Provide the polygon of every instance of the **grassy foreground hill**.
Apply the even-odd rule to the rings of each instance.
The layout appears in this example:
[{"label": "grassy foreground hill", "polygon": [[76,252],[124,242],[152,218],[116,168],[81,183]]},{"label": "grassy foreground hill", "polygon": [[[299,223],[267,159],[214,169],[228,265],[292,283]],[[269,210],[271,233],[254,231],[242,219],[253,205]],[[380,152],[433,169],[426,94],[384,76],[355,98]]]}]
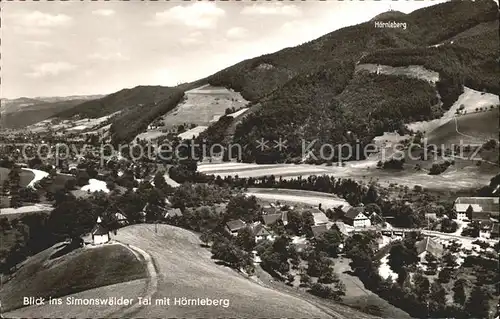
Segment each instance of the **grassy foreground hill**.
[{"label": "grassy foreground hill", "polygon": [[[306,301],[279,291],[266,288],[248,279],[227,267],[218,265],[211,258],[211,253],[202,247],[197,235],[186,230],[168,225],[158,225],[156,232],[154,225],[134,225],[120,230],[115,239],[137,246],[150,254],[154,262],[159,276],[157,290],[153,298],[173,297],[204,298],[216,298],[229,299],[230,307],[178,306],[147,306],[130,315],[134,317],[184,317],[188,318],[203,317],[213,318],[222,317],[273,318],[277,317],[310,318],[371,318],[373,317],[344,306],[333,304],[329,307]],[[117,316],[123,315],[118,312]]]},{"label": "grassy foreground hill", "polygon": [[[26,260],[8,281],[4,282],[0,293],[3,309],[8,311],[23,306],[23,297],[27,296],[46,297],[59,297],[94,288],[146,277],[144,261],[138,260],[134,254],[126,248],[118,244],[78,249],[63,255],[59,256],[64,248],[65,244],[58,244]],[[49,312],[43,315],[51,315]]]}]

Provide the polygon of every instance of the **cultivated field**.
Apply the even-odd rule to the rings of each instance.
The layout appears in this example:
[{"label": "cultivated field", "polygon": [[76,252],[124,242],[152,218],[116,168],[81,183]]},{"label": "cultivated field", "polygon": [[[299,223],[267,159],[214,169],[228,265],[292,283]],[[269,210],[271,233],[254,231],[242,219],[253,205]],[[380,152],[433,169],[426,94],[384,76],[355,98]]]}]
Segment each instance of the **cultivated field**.
[{"label": "cultivated field", "polygon": [[491,139],[498,140],[499,128],[499,111],[497,107],[496,109],[470,114],[462,115],[449,121],[432,131],[428,136],[428,144],[444,145],[448,145],[452,144],[456,145],[460,145],[461,141],[465,145],[471,144],[473,145],[482,144]]},{"label": "cultivated field", "polygon": [[298,190],[263,188],[249,188],[246,194],[263,200],[274,201],[279,201],[282,203],[286,202],[293,203],[300,203],[315,206],[321,204],[323,208],[332,208],[340,206],[348,206],[349,204],[343,199],[339,198],[333,194],[318,192]]},{"label": "cultivated field", "polygon": [[[55,297],[63,296],[102,286],[143,278],[146,274],[143,261],[137,258],[129,249],[117,244],[108,244],[97,247],[85,247],[60,256],[64,248],[65,244],[58,244],[29,258],[24,262],[11,279],[4,283],[0,295],[4,309],[12,309],[22,307],[24,296]],[[45,316],[51,316],[53,313],[44,313]]]},{"label": "cultivated field", "polygon": [[173,110],[168,113],[163,117],[165,126],[169,127],[186,123],[193,123],[199,125],[208,126],[214,117],[224,115],[226,108],[233,108],[238,109],[245,106],[248,102],[237,92],[221,87],[215,87],[208,85],[191,90],[185,92],[186,99]]},{"label": "cultivated field", "polygon": [[20,218],[22,216],[20,215],[35,213],[40,213],[44,212],[47,213],[51,212],[54,208],[50,205],[44,204],[33,204],[35,205],[24,206],[17,208],[11,208],[13,207],[5,208],[1,208],[0,211],[0,217],[16,218]]},{"label": "cultivated field", "polygon": [[412,168],[407,168],[402,171],[386,170],[376,169],[377,160],[366,160],[355,162],[348,162],[344,167],[340,166],[313,165],[307,164],[268,164],[264,165],[241,163],[201,164],[198,167],[198,171],[211,175],[247,177],[259,177],[273,175],[277,178],[281,177],[285,179],[302,177],[303,178],[313,175],[329,175],[338,178],[350,178],[367,182],[372,181],[376,181],[385,186],[392,184],[397,184],[412,187],[416,185],[420,185],[425,188],[440,190],[452,190],[478,188],[488,184],[490,179],[497,173],[498,169],[493,167],[489,169],[478,167],[471,161],[469,165],[463,165],[463,167],[452,169],[440,175],[430,175],[425,171],[416,171]]},{"label": "cultivated field", "polygon": [[390,75],[406,76],[407,77],[419,79],[434,83],[439,81],[439,73],[434,71],[429,70],[419,65],[412,65],[401,67],[395,67],[386,65],[368,64],[358,64],[355,70],[356,72],[363,71],[367,71],[371,73],[376,73],[377,71],[381,74]]},{"label": "cultivated field", "polygon": [[[429,121],[411,123],[406,126],[413,131],[424,131],[428,134],[439,127],[452,121],[456,114],[456,112],[463,104],[463,108],[462,112],[467,111],[467,113],[475,112],[475,108],[488,108],[492,105],[499,105],[499,97],[496,95],[488,93],[483,93],[464,86],[464,93],[461,94],[455,103],[451,106],[449,110],[445,112],[441,118]],[[479,130],[485,127],[477,126]]]},{"label": "cultivated field", "polygon": [[132,317],[221,317],[275,317],[332,318],[321,310],[307,302],[280,292],[260,286],[227,267],[216,264],[208,250],[200,247],[201,243],[197,235],[182,229],[167,225],[158,225],[156,234],[155,225],[133,225],[120,230],[115,239],[132,244],[148,252],[152,257],[158,273],[158,290],[152,298],[174,297],[201,298],[216,298],[229,299],[230,303],[229,307],[187,306],[144,306],[135,313]]},{"label": "cultivated field", "polygon": [[196,138],[197,136],[208,128],[208,126],[198,126],[194,128],[193,128],[177,135],[182,140]]}]

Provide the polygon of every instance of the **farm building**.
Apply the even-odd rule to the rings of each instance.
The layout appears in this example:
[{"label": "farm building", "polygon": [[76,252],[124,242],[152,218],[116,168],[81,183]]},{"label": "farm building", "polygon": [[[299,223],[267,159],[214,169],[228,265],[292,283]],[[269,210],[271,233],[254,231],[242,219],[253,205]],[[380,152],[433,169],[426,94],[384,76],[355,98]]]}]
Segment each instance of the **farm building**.
[{"label": "farm building", "polygon": [[369,217],[365,214],[365,208],[363,207],[352,207],[347,210],[347,211],[344,216],[344,222],[349,225],[355,227],[369,227],[371,226],[371,222]]},{"label": "farm building", "polygon": [[[454,205],[454,209],[457,214],[457,220],[463,221],[464,220],[471,220],[476,221],[488,220],[492,217],[498,218],[500,210],[499,205],[499,197],[458,197],[455,201]],[[467,211],[470,211],[470,216],[467,216]]]},{"label": "farm building", "polygon": [[239,219],[237,220],[232,220],[227,222],[225,228],[228,233],[234,236],[236,236],[240,230],[246,227],[246,223]]},{"label": "farm building", "polygon": [[101,224],[101,219],[102,218],[98,217],[96,225],[92,231],[92,240],[94,245],[98,245],[106,243],[110,241],[110,239],[109,230]]},{"label": "farm building", "polygon": [[288,221],[288,215],[286,211],[283,211],[283,212],[271,214],[268,214],[262,215],[262,219],[263,219],[265,225],[268,226],[278,221],[282,221],[283,223],[283,225],[287,225]]},{"label": "farm building", "polygon": [[264,225],[259,222],[257,222],[252,225],[252,229],[255,237],[256,242],[258,241],[271,239],[271,233],[266,229]]},{"label": "farm building", "polygon": [[127,217],[122,214],[123,213],[115,213],[114,216],[119,225],[124,225],[128,224],[128,220]]},{"label": "farm building", "polygon": [[430,237],[428,236],[422,240],[417,242],[416,245],[417,254],[421,260],[424,260],[426,253],[430,253],[436,257],[439,258],[443,255],[444,249],[443,245],[439,243]]}]

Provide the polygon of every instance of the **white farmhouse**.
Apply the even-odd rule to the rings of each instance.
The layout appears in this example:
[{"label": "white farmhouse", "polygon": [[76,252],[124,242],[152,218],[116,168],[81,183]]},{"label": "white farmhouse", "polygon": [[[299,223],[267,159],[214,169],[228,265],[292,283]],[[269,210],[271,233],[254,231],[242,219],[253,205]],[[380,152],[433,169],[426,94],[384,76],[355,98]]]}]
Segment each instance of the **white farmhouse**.
[{"label": "white farmhouse", "polygon": [[358,227],[369,227],[371,226],[371,222],[369,217],[365,214],[365,208],[363,207],[352,207],[345,213],[344,217],[344,221],[345,223],[357,228]]},{"label": "white farmhouse", "polygon": [[102,225],[101,222],[102,222],[100,217],[98,217],[96,225],[92,231],[92,240],[94,245],[98,245],[106,243],[110,241],[110,239],[109,230]]}]

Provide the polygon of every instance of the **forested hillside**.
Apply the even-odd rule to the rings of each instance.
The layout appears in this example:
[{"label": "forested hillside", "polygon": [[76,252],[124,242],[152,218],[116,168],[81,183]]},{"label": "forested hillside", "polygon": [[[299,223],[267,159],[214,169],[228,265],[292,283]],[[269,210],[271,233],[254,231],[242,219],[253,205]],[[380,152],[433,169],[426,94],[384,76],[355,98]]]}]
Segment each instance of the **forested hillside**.
[{"label": "forested hillside", "polygon": [[[498,5],[492,0],[475,1],[452,1],[421,9],[408,14],[391,12],[379,15],[370,21],[338,30],[298,46],[244,61],[198,81],[173,88],[161,87],[140,87],[121,91],[98,100],[87,102],[59,114],[62,118],[77,115],[84,117],[96,117],[106,115],[120,110],[124,111],[113,124],[112,133],[115,142],[129,141],[152,121],[174,107],[186,89],[205,84],[230,88],[241,93],[243,97],[258,106],[238,125],[233,140],[247,145],[261,138],[273,139],[279,133],[281,137],[288,138],[289,146],[281,155],[271,155],[272,161],[292,160],[300,151],[299,138],[318,139],[332,143],[349,142],[355,137],[365,142],[384,131],[398,129],[410,121],[432,119],[450,107],[463,91],[463,85],[478,90],[500,93],[498,55]],[[364,74],[353,74],[354,66],[360,63],[370,63],[396,66],[421,65],[440,74],[440,79],[435,86],[417,80]],[[375,28],[374,21],[395,20],[407,23],[407,29]],[[221,129],[229,123],[222,123],[215,128],[221,133],[209,137],[210,143],[224,142],[228,135]],[[261,155],[247,148],[246,160],[254,160]]]}]

